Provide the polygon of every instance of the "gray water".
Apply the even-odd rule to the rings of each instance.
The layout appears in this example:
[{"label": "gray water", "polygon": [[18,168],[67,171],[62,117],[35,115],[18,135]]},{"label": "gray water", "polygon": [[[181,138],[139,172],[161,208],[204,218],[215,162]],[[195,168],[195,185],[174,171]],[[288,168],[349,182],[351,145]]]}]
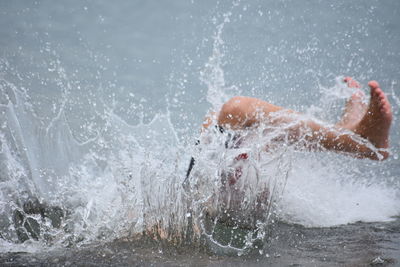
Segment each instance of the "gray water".
[{"label": "gray water", "polygon": [[[69,1],[65,3],[9,1],[0,1],[0,146],[0,263],[10,265],[60,264],[105,265],[147,264],[164,265],[249,265],[364,265],[372,263],[399,264],[400,165],[399,90],[400,58],[400,1],[384,1],[249,1],[135,1],[117,2]],[[224,226],[215,225],[208,229],[201,215],[204,206],[218,194],[218,179],[215,174],[228,163],[224,161],[235,156],[214,143],[200,152],[194,145],[205,114],[211,110],[218,110],[224,101],[235,95],[247,95],[262,98],[272,103],[300,111],[332,124],[339,119],[345,99],[352,93],[339,80],[349,74],[365,85],[373,79],[378,81],[392,104],[394,120],[390,135],[392,156],[384,162],[373,162],[330,153],[306,153],[284,148],[271,158],[267,155],[247,168],[261,174],[257,182],[249,171],[248,199],[254,198],[259,185],[273,185],[272,205],[255,231],[258,237],[245,245],[245,249],[235,248],[233,238],[228,245],[218,233]],[[191,155],[199,156],[188,196],[182,185]],[[25,204],[34,198],[46,207],[46,216],[28,210]],[[168,235],[167,241],[156,238],[145,230],[155,225]],[[40,233],[33,236],[24,223],[29,222],[31,228],[36,226],[35,220]],[[193,237],[188,227],[192,223],[201,230]],[[257,154],[255,142],[242,149]],[[58,212],[63,213],[60,223],[51,217]],[[184,242],[173,240],[177,236],[190,238]]]}]

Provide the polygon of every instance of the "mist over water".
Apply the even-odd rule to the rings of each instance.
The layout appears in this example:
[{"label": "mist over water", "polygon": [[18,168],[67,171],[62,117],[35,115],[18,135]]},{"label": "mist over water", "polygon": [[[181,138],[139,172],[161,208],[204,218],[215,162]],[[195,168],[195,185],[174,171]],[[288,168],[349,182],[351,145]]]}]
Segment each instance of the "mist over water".
[{"label": "mist over water", "polygon": [[[102,3],[72,1],[57,4],[45,1],[22,3],[2,1],[0,5],[0,115],[0,251],[40,251],[47,247],[79,246],[140,235],[155,236],[172,240],[205,237],[211,247],[235,247],[234,241],[216,240],[217,227],[204,213],[221,218],[225,208],[233,208],[231,219],[253,229],[244,239],[245,246],[251,246],[256,239],[268,239],[268,228],[275,221],[312,227],[326,227],[359,222],[383,222],[393,220],[400,212],[399,112],[400,34],[400,4],[396,1],[343,1],[332,4],[316,1],[237,1],[145,2]],[[384,162],[359,160],[329,152],[298,152],[293,147],[282,145],[271,152],[263,152],[263,145],[282,132],[263,133],[268,125],[258,131],[242,134],[247,142],[239,149],[228,149],[224,146],[227,136],[210,131],[200,137],[200,126],[207,112],[218,110],[226,100],[235,95],[252,96],[302,112],[332,125],[340,118],[345,101],[353,92],[340,82],[342,77],[351,75],[365,85],[372,79],[378,80],[392,104],[394,120],[391,130],[391,157]],[[221,192],[221,174],[233,166],[234,158],[245,152],[251,157],[243,167],[246,179],[242,179],[239,192]],[[196,162],[188,187],[182,186],[191,156],[195,156]],[[255,206],[265,188],[270,188],[267,204],[261,208]],[[37,198],[45,212],[35,212],[24,204]],[[59,225],[52,214],[63,213]],[[202,142],[198,147],[193,144],[199,137]]]}]

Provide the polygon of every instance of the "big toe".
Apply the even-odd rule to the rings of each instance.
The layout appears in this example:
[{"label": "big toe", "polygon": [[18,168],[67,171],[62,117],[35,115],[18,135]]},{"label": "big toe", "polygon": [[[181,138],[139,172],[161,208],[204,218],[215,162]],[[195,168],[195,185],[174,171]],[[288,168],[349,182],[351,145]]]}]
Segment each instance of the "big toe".
[{"label": "big toe", "polygon": [[368,84],[371,89],[374,89],[379,88],[379,83],[377,81],[373,80],[368,83]]}]

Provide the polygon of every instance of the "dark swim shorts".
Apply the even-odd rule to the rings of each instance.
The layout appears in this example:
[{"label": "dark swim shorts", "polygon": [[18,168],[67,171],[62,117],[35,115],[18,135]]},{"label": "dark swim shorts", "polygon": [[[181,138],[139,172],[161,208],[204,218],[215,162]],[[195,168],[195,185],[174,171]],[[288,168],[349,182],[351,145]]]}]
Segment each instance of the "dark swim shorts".
[{"label": "dark swim shorts", "polygon": [[[216,124],[215,128],[217,133],[220,132],[218,133],[224,134],[225,132],[227,137],[225,143],[225,148],[228,149],[235,149],[239,148],[242,143],[242,139],[240,135],[229,132],[226,133],[226,132],[226,130],[222,127]],[[228,176],[228,181],[229,185],[231,185],[235,184],[237,180],[241,177],[242,173],[242,167],[238,166],[240,167],[235,168],[235,171]],[[189,182],[189,178],[192,170],[195,164],[195,160],[192,156],[187,170],[185,179],[184,180],[183,185],[185,185]],[[248,159],[248,154],[246,153],[242,153],[235,157],[235,161],[239,162],[240,161],[244,161]],[[200,144],[200,140],[196,140],[195,146]]]}]

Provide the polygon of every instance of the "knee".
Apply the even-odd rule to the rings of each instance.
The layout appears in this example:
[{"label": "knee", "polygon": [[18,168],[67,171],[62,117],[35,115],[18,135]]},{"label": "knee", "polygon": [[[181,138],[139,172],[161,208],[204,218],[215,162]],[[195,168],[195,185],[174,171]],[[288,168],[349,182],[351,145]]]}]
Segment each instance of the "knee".
[{"label": "knee", "polygon": [[244,103],[246,100],[246,98],[242,96],[235,96],[231,98],[222,106],[221,113],[228,114],[234,114],[239,112],[243,109],[244,105]]},{"label": "knee", "polygon": [[237,96],[230,98],[222,107],[219,116],[218,120],[220,124],[234,124],[242,120],[243,115],[244,116],[245,112],[246,100],[247,102],[246,97],[238,96]]}]

